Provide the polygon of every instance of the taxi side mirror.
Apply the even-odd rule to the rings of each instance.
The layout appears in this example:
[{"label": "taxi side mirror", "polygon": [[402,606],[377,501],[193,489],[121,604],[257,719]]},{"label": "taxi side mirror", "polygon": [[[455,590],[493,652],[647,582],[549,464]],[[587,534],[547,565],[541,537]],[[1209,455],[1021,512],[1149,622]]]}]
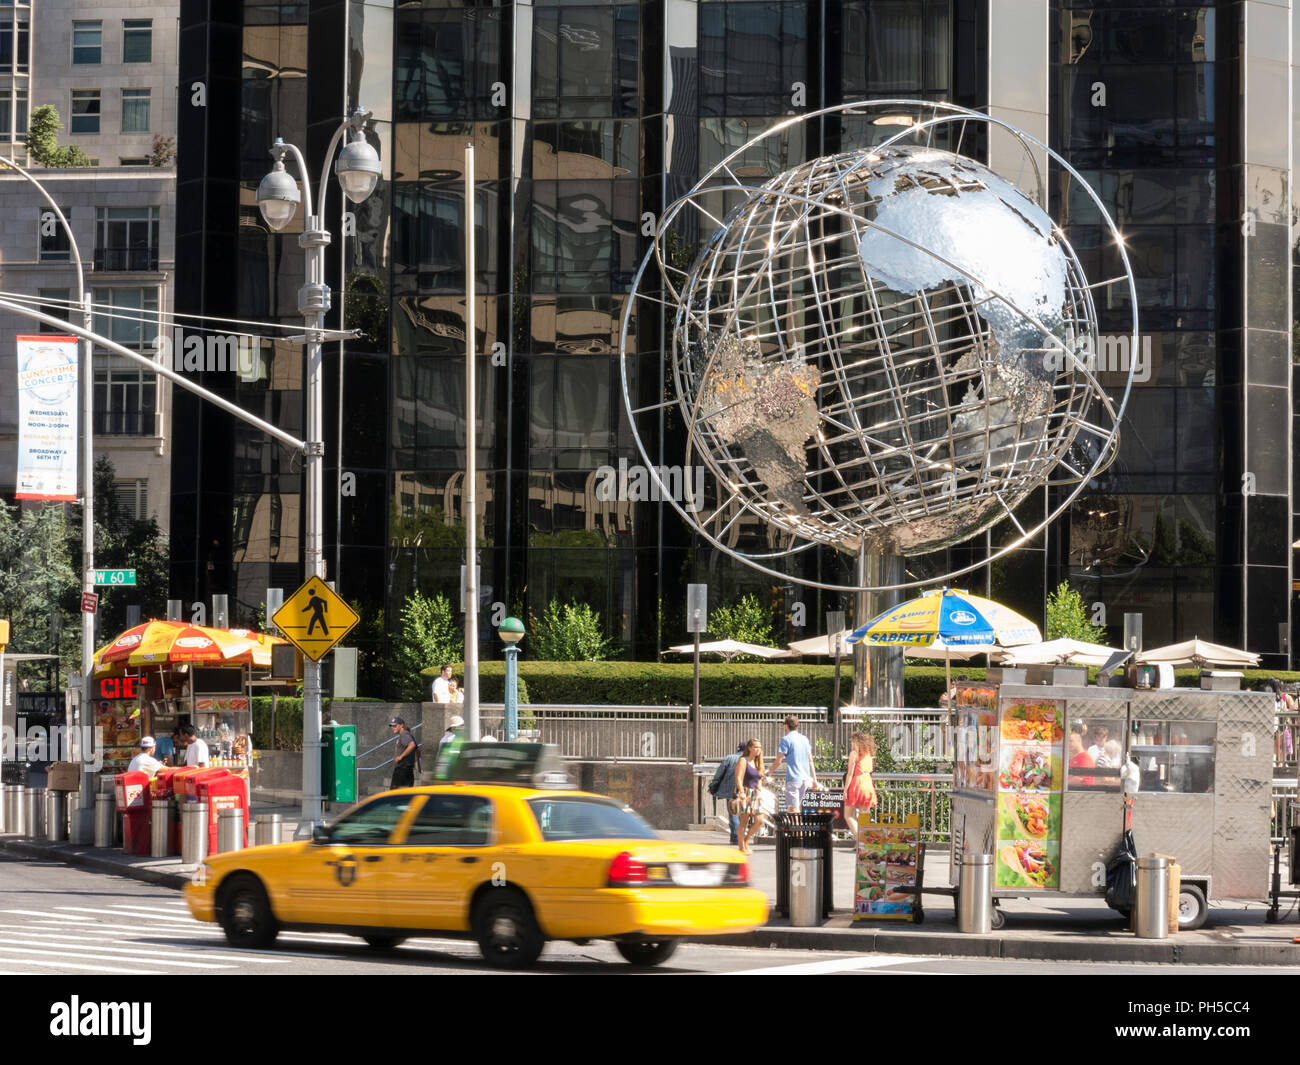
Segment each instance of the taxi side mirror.
[{"label": "taxi side mirror", "polygon": [[331,836],[329,828],[321,823],[313,826],[311,841],[314,844],[328,844],[331,840]]}]

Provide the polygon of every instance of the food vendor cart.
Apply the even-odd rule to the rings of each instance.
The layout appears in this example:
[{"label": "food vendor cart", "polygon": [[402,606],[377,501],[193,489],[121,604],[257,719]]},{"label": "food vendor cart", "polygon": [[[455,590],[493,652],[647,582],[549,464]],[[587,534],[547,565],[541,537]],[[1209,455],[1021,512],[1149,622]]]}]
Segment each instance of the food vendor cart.
[{"label": "food vendor cart", "polygon": [[[1129,798],[1137,855],[1171,855],[1182,867],[1177,911],[1181,930],[1202,926],[1210,899],[1263,899],[1267,893],[1273,699],[1268,693],[1182,689],[1145,690],[1065,684],[1000,683],[959,685],[952,713],[955,751],[950,850],[952,887],[959,894],[960,860],[964,852],[994,855],[994,899],[1045,894],[1098,898],[1105,894],[1105,868],[1121,846]],[[1003,919],[995,908],[995,928]]]}]

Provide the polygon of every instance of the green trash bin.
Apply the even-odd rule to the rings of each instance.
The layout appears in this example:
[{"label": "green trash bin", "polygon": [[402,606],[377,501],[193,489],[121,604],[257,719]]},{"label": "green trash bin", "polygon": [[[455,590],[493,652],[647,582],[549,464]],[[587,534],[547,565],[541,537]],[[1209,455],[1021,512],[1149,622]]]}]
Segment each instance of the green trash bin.
[{"label": "green trash bin", "polygon": [[351,803],[357,801],[357,758],[358,754],[357,725],[334,725],[322,727],[322,789],[326,801]]}]

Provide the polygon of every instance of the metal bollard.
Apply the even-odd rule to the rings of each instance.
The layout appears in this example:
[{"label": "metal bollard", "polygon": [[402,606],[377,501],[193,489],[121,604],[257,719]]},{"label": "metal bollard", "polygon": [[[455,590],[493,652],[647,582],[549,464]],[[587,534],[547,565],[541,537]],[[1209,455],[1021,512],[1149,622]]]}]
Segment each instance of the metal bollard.
[{"label": "metal bollard", "polygon": [[45,807],[46,789],[28,787],[25,794],[25,810],[24,814],[25,830],[25,835],[33,839],[43,839],[45,834]]},{"label": "metal bollard", "polygon": [[958,909],[958,930],[963,933],[976,934],[989,934],[992,930],[992,910],[993,856],[988,854],[963,854],[961,858]]},{"label": "metal bollard", "polygon": [[102,792],[95,796],[94,817],[94,847],[102,849],[111,848],[113,844],[116,815],[115,795]]},{"label": "metal bollard", "polygon": [[823,857],[820,849],[802,848],[792,848],[790,852],[790,873],[789,898],[791,925],[795,927],[817,927],[822,923],[822,869]]},{"label": "metal bollard", "polygon": [[1138,938],[1153,939],[1165,939],[1168,935],[1169,913],[1169,862],[1167,858],[1139,857],[1137,861],[1136,894],[1134,913],[1134,929]]},{"label": "metal bollard", "polygon": [[23,830],[23,818],[24,812],[23,787],[19,785],[4,785],[3,790],[3,800],[4,832],[14,834],[21,834]]},{"label": "metal bollard", "polygon": [[236,808],[218,810],[218,841],[217,852],[222,853],[244,849],[244,814],[242,809]]},{"label": "metal bollard", "polygon": [[173,818],[174,814],[172,803],[168,801],[161,801],[153,804],[151,810],[151,857],[161,858],[171,856]]},{"label": "metal bollard", "polygon": [[277,844],[283,842],[283,820],[281,814],[256,814],[254,818],[253,846],[259,846]]},{"label": "metal bollard", "polygon": [[65,793],[67,797],[65,813],[66,817],[67,840],[76,843],[76,828],[78,813],[80,809],[80,791],[72,791]]},{"label": "metal bollard", "polygon": [[45,804],[45,837],[48,842],[65,842],[67,838],[67,792],[55,790],[47,790]]},{"label": "metal bollard", "polygon": [[182,854],[182,864],[188,866],[199,865],[207,855],[208,833],[208,804],[204,802],[189,802],[181,806]]}]

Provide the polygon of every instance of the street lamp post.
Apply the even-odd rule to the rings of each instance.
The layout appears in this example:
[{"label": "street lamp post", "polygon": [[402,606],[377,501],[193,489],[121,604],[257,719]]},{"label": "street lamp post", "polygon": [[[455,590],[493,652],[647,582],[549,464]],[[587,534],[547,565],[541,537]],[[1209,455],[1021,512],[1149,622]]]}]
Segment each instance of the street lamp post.
[{"label": "street lamp post", "polygon": [[524,626],[518,618],[506,617],[497,630],[505,645],[505,742],[514,742],[518,737],[517,661],[518,643],[524,636]]},{"label": "street lamp post", "polygon": [[[306,279],[299,291],[298,310],[304,315],[307,364],[307,404],[305,466],[305,579],[325,579],[323,548],[323,401],[322,344],[325,339],[324,318],[331,306],[330,290],[325,281],[325,249],[332,239],[313,207],[308,170],[300,149],[278,138],[270,150],[275,165],[257,187],[258,207],[268,227],[279,232],[293,219],[300,201],[305,197],[306,224],[298,244],[306,250]],[[377,152],[365,141],[364,128],[370,113],[360,107],[337,128],[324,156],[316,204],[323,210],[326,198],[329,163],[345,133],[351,134],[334,167],[342,191],[354,204],[364,201],[375,188],[382,170]],[[304,662],[303,761],[302,835],[321,819],[321,666],[309,659]],[[302,187],[285,169],[285,156],[292,156],[301,177]]]}]

